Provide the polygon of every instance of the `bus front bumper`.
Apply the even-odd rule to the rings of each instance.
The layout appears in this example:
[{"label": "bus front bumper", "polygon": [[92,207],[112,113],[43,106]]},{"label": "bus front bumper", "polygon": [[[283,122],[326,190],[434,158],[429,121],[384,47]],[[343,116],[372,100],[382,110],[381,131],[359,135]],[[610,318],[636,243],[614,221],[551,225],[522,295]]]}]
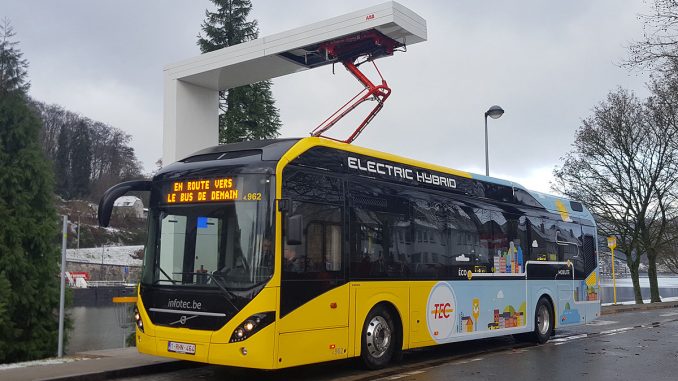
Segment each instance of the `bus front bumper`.
[{"label": "bus front bumper", "polygon": [[171,335],[151,336],[136,328],[136,342],[137,348],[140,353],[189,361],[230,366],[261,369],[275,369],[274,353],[275,343],[275,324],[271,324],[244,341],[232,343],[224,342],[210,342],[206,337],[211,336],[213,332],[203,331],[180,330],[190,332],[175,332],[169,337],[161,337]]}]

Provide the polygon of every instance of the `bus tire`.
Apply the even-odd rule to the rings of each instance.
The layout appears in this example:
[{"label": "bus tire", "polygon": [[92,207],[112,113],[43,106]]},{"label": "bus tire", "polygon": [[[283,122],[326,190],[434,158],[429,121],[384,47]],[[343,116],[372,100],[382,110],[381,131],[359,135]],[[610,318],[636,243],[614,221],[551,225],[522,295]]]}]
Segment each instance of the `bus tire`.
[{"label": "bus tire", "polygon": [[397,354],[396,346],[400,334],[397,329],[392,313],[389,309],[382,305],[376,305],[368,314],[364,323],[361,336],[361,357],[363,362],[368,369],[380,369],[385,367]]},{"label": "bus tire", "polygon": [[547,298],[542,296],[538,302],[535,310],[534,331],[532,334],[533,341],[542,344],[546,343],[553,334],[554,318],[553,307],[551,303]]}]

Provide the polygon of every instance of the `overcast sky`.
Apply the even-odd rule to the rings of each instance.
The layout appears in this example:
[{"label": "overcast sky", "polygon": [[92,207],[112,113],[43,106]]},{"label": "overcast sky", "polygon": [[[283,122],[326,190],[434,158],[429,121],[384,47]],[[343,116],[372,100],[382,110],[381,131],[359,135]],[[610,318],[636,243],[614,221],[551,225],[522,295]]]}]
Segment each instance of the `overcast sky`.
[{"label": "overcast sky", "polygon": [[[384,108],[355,144],[476,173],[484,173],[484,112],[495,103],[507,110],[502,118],[489,121],[490,175],[516,181],[532,189],[548,191],[552,170],[571,146],[576,128],[609,91],[621,86],[646,96],[646,75],[618,67],[626,56],[628,44],[643,35],[637,14],[647,12],[647,3],[636,0],[518,1],[400,1],[427,20],[429,41],[411,46],[407,52],[377,61],[393,91]],[[133,136],[133,147],[149,172],[162,154],[162,72],[164,65],[200,54],[196,42],[205,9],[213,6],[208,0],[101,1],[81,0],[40,1],[34,0],[2,0],[0,15],[11,19],[24,55],[29,61],[30,93],[35,99],[58,104],[88,117],[120,128]],[[304,136],[361,88],[341,66],[333,76],[329,66],[275,79],[273,89],[283,123],[281,137]],[[381,3],[380,0],[309,1],[254,0],[252,16],[258,20],[262,37]]]}]

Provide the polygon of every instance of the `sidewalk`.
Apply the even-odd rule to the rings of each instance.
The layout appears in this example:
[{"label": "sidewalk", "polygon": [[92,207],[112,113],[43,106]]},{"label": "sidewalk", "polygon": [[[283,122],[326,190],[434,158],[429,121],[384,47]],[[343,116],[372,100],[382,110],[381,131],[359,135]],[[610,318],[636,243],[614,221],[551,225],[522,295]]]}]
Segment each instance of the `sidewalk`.
[{"label": "sidewalk", "polygon": [[[0,381],[31,381],[36,380],[49,381],[92,381],[107,380],[112,378],[129,377],[155,373],[168,372],[185,368],[202,366],[203,364],[163,358],[141,354],[137,352],[136,348],[124,348],[80,353],[60,359],[51,359],[19,364],[0,365]],[[678,300],[660,303],[637,305],[633,304],[619,305],[606,305],[602,307],[602,315],[606,315],[641,310],[649,310],[665,308],[678,308]]]},{"label": "sidewalk", "polygon": [[136,348],[124,348],[80,353],[60,359],[56,359],[0,366],[0,381],[31,381],[36,380],[67,381],[97,381],[120,377],[129,377],[147,374],[165,372],[197,366],[201,366],[201,364],[146,355],[137,353]]},{"label": "sidewalk", "polygon": [[668,308],[678,308],[678,300],[673,300],[659,303],[632,304],[602,305],[601,315],[606,315],[619,313],[624,312],[636,311],[643,310],[650,310]]}]

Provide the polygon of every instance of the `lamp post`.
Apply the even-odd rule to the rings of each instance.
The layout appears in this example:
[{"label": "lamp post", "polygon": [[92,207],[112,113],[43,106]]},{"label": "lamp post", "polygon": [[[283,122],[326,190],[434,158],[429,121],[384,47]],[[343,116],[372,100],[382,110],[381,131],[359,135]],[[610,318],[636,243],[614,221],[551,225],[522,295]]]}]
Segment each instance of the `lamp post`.
[{"label": "lamp post", "polygon": [[503,115],[504,111],[501,107],[497,105],[492,105],[485,113],[485,148],[486,170],[486,176],[489,176],[489,165],[488,142],[487,118],[487,116],[491,117],[493,119],[497,119]]}]

